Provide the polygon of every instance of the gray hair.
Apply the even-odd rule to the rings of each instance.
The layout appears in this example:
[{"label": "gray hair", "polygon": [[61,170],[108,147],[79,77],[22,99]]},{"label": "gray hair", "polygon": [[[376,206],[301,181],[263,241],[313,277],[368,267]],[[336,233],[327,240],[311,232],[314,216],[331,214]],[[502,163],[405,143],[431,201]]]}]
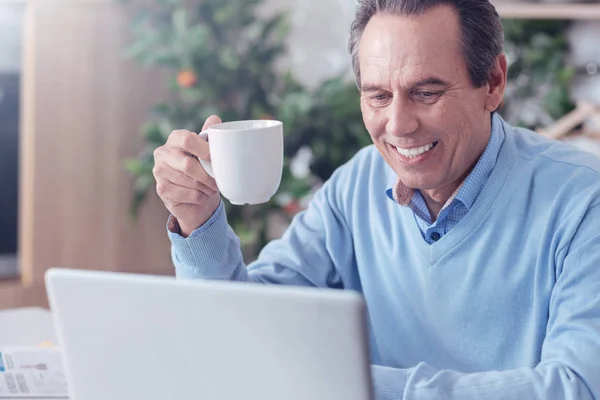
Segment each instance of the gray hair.
[{"label": "gray hair", "polygon": [[376,15],[395,15],[418,16],[430,9],[442,5],[448,5],[453,7],[459,18],[461,29],[461,36],[460,41],[466,62],[471,83],[478,88],[483,86],[486,82],[498,56],[503,53],[504,33],[500,18],[494,6],[487,0],[359,0],[354,21],[351,26],[349,44],[349,50],[352,60],[352,64],[358,88],[362,87],[361,82],[358,48],[363,33],[370,19]]}]

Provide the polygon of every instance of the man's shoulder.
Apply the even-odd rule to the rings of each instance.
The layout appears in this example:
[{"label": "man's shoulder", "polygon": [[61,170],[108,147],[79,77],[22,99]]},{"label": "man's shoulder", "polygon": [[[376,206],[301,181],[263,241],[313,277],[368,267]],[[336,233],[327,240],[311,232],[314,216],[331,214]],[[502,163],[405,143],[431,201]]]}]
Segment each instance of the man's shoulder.
[{"label": "man's shoulder", "polygon": [[600,158],[590,152],[581,149],[569,143],[561,141],[550,139],[528,129],[512,127],[513,136],[516,150],[516,156],[538,170],[543,169],[559,172],[559,175],[571,176],[573,174],[585,174],[591,177],[600,178]]},{"label": "man's shoulder", "polygon": [[538,194],[548,202],[560,203],[567,208],[581,210],[600,204],[600,158],[571,144],[547,138],[539,134],[523,128],[512,128],[507,135],[507,139],[512,139],[514,145],[517,162],[512,172],[510,182],[520,188],[527,187],[532,194]]}]

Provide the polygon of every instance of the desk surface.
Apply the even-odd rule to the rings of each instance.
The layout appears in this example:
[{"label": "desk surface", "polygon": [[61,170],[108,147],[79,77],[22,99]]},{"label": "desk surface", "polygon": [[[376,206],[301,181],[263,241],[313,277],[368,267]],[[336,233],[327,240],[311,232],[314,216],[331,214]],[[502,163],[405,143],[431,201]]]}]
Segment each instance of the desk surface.
[{"label": "desk surface", "polygon": [[6,310],[0,311],[0,346],[37,346],[44,342],[51,342],[56,344],[57,340],[53,325],[52,317],[49,311],[41,308],[22,308],[20,309]]},{"label": "desk surface", "polygon": [[[45,342],[57,343],[56,335],[54,329],[52,317],[49,311],[41,308],[20,308],[22,309],[6,310],[0,311],[0,347],[17,346],[37,346]],[[42,398],[36,398],[36,400],[47,400]]]},{"label": "desk surface", "polygon": [[[17,346],[37,346],[47,341],[57,345],[57,337],[55,332],[51,313],[48,310],[40,308],[22,308],[20,309],[4,310],[0,311],[0,347]],[[35,400],[58,400],[55,398],[35,398]],[[9,400],[9,398],[3,398],[3,400]]]}]

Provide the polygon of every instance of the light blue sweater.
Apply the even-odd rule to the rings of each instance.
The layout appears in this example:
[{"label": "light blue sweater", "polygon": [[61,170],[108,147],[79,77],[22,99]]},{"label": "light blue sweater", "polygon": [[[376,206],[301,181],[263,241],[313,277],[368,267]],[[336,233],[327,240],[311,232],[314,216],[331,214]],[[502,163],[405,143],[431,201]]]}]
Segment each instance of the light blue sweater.
[{"label": "light blue sweater", "polygon": [[501,121],[505,137],[493,171],[467,214],[441,239],[429,245],[423,238],[411,210],[391,201],[384,193],[397,178],[373,146],[364,149],[336,172],[315,197],[308,210],[298,215],[282,239],[269,244],[248,268],[243,263],[237,238],[228,225],[222,204],[211,220],[186,239],[169,232],[178,278],[228,279],[350,289],[363,292],[369,313],[374,386],[377,400],[424,399],[447,399],[600,400],[600,160],[567,145],[547,140],[532,132],[514,128]]}]

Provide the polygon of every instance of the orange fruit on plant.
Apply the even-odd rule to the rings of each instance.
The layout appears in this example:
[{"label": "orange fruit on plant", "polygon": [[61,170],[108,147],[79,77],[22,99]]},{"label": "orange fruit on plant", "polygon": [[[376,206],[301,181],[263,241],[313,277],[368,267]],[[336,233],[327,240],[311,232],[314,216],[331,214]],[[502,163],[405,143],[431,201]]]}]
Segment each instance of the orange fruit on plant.
[{"label": "orange fruit on plant", "polygon": [[182,88],[190,88],[195,86],[197,82],[197,77],[196,73],[192,70],[188,69],[184,69],[184,70],[179,71],[177,75],[177,81],[178,85]]}]

